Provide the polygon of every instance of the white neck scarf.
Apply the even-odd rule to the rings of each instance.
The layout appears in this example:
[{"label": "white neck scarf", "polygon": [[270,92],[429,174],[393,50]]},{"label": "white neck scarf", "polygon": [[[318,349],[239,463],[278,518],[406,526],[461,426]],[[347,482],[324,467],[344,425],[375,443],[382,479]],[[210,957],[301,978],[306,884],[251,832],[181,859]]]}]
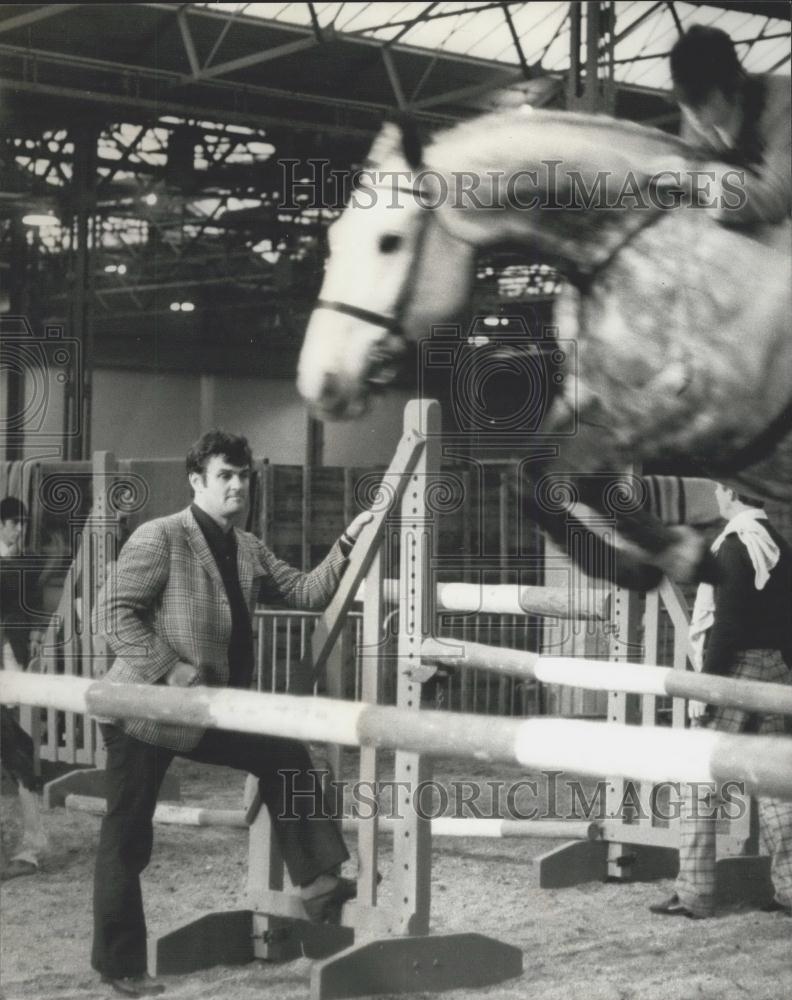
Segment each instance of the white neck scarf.
[{"label": "white neck scarf", "polygon": [[[716,554],[727,536],[736,533],[741,542],[745,545],[755,573],[754,583],[757,590],[762,590],[768,581],[770,573],[779,560],[780,550],[760,521],[768,519],[766,513],[757,507],[740,512],[731,519],[712,544],[711,551]],[[714,589],[711,584],[701,583],[698,588],[690,625],[689,636],[693,654],[693,665],[695,670],[702,671],[704,646],[706,633],[713,623],[715,610]]]}]

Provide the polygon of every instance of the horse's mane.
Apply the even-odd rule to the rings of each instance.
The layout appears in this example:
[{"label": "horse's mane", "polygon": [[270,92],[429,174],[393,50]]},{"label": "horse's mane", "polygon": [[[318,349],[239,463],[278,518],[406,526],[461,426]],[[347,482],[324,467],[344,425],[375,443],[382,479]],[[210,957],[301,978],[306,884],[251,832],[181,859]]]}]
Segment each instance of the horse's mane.
[{"label": "horse's mane", "polygon": [[663,169],[677,169],[697,159],[695,150],[681,140],[658,129],[600,115],[558,111],[534,111],[516,109],[491,113],[436,133],[427,148],[424,159],[428,166],[443,171],[468,169],[486,172],[490,170],[517,171],[525,168],[527,164],[550,160],[563,160],[566,165],[588,172],[609,171],[619,175],[631,170],[637,175],[652,174]]}]

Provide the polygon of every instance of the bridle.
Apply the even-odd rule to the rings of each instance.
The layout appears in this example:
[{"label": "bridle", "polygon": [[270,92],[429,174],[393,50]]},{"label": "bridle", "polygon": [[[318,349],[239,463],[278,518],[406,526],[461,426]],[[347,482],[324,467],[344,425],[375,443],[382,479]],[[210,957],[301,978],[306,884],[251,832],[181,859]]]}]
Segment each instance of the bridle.
[{"label": "bridle", "polygon": [[[424,202],[419,223],[420,227],[415,247],[405,279],[391,314],[368,310],[343,301],[319,298],[314,306],[315,310],[322,309],[339,313],[386,330],[392,335],[402,340],[407,339],[403,321],[414,283],[415,274],[420,263],[424,243],[428,227],[430,206],[426,202],[426,195],[418,186],[388,185],[387,189],[391,194],[395,191],[410,195],[418,202]],[[386,188],[384,184],[360,185],[374,191]],[[423,171],[425,167],[418,167],[417,173]]]},{"label": "bridle", "polygon": [[[437,206],[426,204],[427,195],[418,187],[401,185],[396,186],[373,183],[360,186],[375,191],[383,189],[409,194],[419,202],[424,202],[416,245],[406,277],[391,314],[366,309],[344,301],[319,298],[314,306],[315,310],[322,309],[339,313],[384,330],[403,341],[407,339],[403,321],[414,283],[414,277],[420,262],[429,219],[429,212]],[[638,216],[637,224],[613,243],[606,245],[600,253],[584,264],[569,262],[562,269],[571,283],[583,293],[578,308],[581,327],[585,320],[585,294],[601,274],[605,272],[618,255],[638,237],[653,226],[665,212],[656,206],[652,211],[647,211]],[[469,242],[455,233],[454,237],[462,242]],[[422,164],[415,172],[420,173],[426,169]]]}]

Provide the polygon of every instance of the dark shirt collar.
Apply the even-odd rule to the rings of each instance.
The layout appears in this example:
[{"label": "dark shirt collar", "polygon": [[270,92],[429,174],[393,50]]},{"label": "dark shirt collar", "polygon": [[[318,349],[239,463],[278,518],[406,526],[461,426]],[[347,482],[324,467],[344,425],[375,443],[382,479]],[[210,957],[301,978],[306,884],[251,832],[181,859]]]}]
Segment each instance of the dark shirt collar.
[{"label": "dark shirt collar", "polygon": [[233,526],[226,533],[215,520],[193,502],[190,509],[210,547],[213,552],[227,553],[236,549],[236,541]]}]

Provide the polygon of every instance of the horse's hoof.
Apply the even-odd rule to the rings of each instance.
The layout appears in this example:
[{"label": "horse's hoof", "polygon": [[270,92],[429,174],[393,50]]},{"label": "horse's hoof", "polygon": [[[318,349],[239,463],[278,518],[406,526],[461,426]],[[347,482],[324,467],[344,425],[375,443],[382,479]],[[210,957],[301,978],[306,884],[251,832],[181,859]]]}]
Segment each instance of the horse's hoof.
[{"label": "horse's hoof", "polygon": [[617,561],[614,577],[617,586],[633,591],[651,591],[658,587],[663,577],[663,571],[657,567],[647,563],[635,563],[629,567],[619,566]]},{"label": "horse's hoof", "polygon": [[679,526],[668,529],[674,540],[658,553],[654,561],[661,571],[670,578],[680,583],[696,583],[708,578],[701,574],[711,572],[708,560],[711,555],[704,539],[696,530],[688,526]]}]

